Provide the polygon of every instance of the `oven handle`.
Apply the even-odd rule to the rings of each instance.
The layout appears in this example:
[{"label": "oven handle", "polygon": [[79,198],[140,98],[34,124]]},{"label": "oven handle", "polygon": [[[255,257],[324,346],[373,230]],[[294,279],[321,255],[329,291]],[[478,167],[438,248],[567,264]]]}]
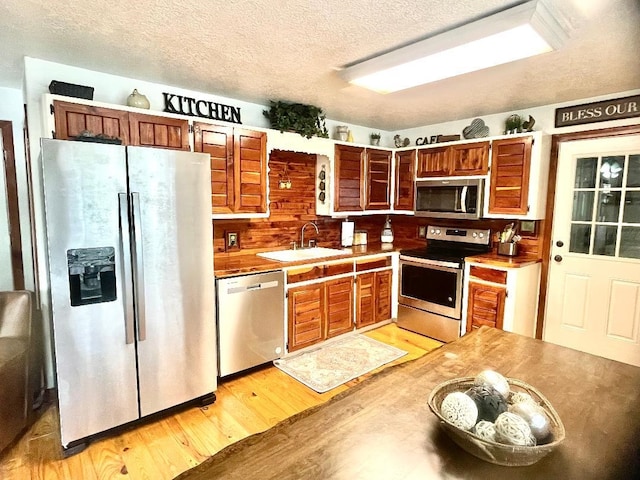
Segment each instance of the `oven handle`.
[{"label": "oven handle", "polygon": [[429,259],[429,260],[406,256],[400,254],[400,264],[412,265],[417,267],[428,268],[433,268],[439,270],[454,272],[462,270],[462,266],[452,262],[441,261]]},{"label": "oven handle", "polygon": [[461,210],[463,213],[467,213],[466,204],[468,190],[468,186],[464,186],[462,189],[461,194]]}]

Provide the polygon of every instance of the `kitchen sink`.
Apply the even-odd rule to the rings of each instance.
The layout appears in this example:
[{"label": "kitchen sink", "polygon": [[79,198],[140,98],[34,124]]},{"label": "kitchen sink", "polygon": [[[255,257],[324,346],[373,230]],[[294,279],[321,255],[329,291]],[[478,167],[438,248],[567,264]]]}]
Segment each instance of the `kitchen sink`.
[{"label": "kitchen sink", "polygon": [[257,253],[257,256],[273,260],[284,262],[311,260],[318,258],[322,258],[347,254],[351,253],[351,249],[336,249],[320,247],[315,247],[311,248],[300,249],[292,250],[294,249]]}]

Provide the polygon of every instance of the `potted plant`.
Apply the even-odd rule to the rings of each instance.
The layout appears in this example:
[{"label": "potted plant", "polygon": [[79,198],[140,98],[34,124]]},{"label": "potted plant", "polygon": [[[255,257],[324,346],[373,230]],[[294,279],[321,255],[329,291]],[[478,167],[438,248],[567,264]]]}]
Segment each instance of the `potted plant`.
[{"label": "potted plant", "polygon": [[279,101],[271,101],[270,110],[263,110],[263,115],[269,119],[272,128],[279,130],[280,132],[291,131],[298,133],[307,138],[314,136],[328,138],[328,132],[325,123],[325,116],[321,108],[312,105],[308,105],[297,103],[290,103]]},{"label": "potted plant", "polygon": [[376,146],[379,145],[380,141],[381,135],[379,132],[375,132],[370,134],[371,144]]}]

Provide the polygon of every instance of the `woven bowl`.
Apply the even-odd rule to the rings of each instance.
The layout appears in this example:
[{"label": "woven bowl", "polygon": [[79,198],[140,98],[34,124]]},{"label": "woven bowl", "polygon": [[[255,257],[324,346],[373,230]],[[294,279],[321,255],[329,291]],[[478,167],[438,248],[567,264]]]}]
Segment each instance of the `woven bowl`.
[{"label": "woven bowl", "polygon": [[464,392],[474,385],[474,377],[463,377],[444,382],[436,386],[431,393],[428,400],[429,407],[438,418],[443,429],[454,442],[469,453],[483,460],[496,464],[506,466],[524,466],[534,464],[548,454],[565,439],[565,429],[557,413],[547,399],[538,391],[534,387],[516,379],[507,378],[511,392],[522,391],[527,393],[544,409],[550,420],[550,435],[544,444],[533,446],[521,446],[509,445],[488,441],[479,437],[471,432],[460,429],[444,418],[440,413],[440,408],[443,400],[450,393],[459,391]]}]

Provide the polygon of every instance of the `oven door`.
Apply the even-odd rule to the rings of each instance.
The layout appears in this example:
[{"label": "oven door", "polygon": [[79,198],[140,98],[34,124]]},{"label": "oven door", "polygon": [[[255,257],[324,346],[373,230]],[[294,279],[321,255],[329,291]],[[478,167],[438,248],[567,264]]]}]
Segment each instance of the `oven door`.
[{"label": "oven door", "polygon": [[399,267],[399,304],[449,317],[457,320],[461,320],[462,290],[463,269],[459,267],[447,266],[445,262],[435,262],[430,260],[412,259],[401,257]]}]

